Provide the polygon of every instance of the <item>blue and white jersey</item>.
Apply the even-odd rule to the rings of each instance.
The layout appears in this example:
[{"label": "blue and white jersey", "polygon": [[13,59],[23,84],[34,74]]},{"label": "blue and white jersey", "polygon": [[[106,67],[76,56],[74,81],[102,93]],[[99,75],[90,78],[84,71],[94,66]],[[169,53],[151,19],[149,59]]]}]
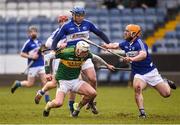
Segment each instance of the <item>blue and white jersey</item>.
[{"label": "blue and white jersey", "polygon": [[[34,60],[34,62],[30,67],[44,66],[44,62],[42,54],[39,52],[39,49],[42,44],[42,42],[38,40],[36,40],[28,39],[23,46],[21,50],[21,52],[22,52],[32,55],[36,53],[38,53],[39,56],[37,60]],[[33,59],[28,59],[28,65],[32,60]]]},{"label": "blue and white jersey", "polygon": [[56,34],[57,36],[58,30],[59,32],[60,27],[58,28],[54,31],[53,32],[50,36],[50,38],[52,38],[53,39]]},{"label": "blue and white jersey", "polygon": [[138,38],[133,42],[131,43],[127,41],[125,41],[121,43],[119,43],[119,47],[123,50],[124,50],[127,56],[130,57],[134,57],[138,55],[140,50],[145,51],[146,51],[147,55],[145,59],[141,61],[136,62],[132,62],[131,65],[133,75],[137,74],[141,74],[142,75],[147,73],[151,71],[155,68],[156,68],[152,61],[152,60],[148,52],[148,46],[139,38]]},{"label": "blue and white jersey", "polygon": [[92,32],[94,33],[102,39],[107,43],[111,43],[110,42],[106,35],[101,31],[91,22],[87,20],[84,20],[80,23],[82,24],[76,24],[73,20],[72,18],[71,20],[66,23],[62,26],[57,34],[58,35],[55,35],[52,46],[52,48],[54,51],[56,47],[59,40],[63,39],[64,35],[65,36],[68,43],[68,45],[74,45],[80,40],[82,39],[80,38],[84,38],[88,39],[89,37],[89,33]]}]

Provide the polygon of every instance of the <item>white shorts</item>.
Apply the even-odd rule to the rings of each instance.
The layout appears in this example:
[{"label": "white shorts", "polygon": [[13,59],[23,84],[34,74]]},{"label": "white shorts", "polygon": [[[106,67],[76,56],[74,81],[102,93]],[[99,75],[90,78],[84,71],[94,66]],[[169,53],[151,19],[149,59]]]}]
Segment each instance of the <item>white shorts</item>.
[{"label": "white shorts", "polygon": [[74,79],[72,80],[61,80],[57,81],[59,82],[57,90],[57,92],[60,91],[66,93],[69,91],[78,92],[78,91],[80,87],[84,82],[83,80],[78,79]]},{"label": "white shorts", "polygon": [[33,67],[29,68],[28,72],[28,76],[33,77],[37,76],[38,78],[39,74],[45,74],[45,71],[44,66],[39,66],[37,67]]},{"label": "white shorts", "polygon": [[55,75],[58,69],[59,63],[60,63],[60,59],[54,59],[52,63],[54,64],[52,64],[53,68],[53,74]]},{"label": "white shorts", "polygon": [[143,75],[137,74],[133,77],[136,78],[138,78],[142,80],[152,86],[156,86],[158,84],[162,82],[164,82],[164,81],[156,68],[155,69]]},{"label": "white shorts", "polygon": [[93,67],[94,69],[94,64],[93,64],[91,59],[90,58],[86,60],[82,66],[81,70],[82,69],[83,70]]}]

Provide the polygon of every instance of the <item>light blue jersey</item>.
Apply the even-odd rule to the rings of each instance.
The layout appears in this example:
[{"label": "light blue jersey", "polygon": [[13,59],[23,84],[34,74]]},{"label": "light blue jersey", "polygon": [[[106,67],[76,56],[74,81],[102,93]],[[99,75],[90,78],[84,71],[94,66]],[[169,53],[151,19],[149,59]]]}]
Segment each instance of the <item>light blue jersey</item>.
[{"label": "light blue jersey", "polygon": [[119,47],[123,50],[125,51],[126,55],[130,57],[134,57],[138,55],[140,50],[146,51],[147,55],[145,59],[141,61],[136,62],[132,62],[131,65],[133,75],[137,74],[141,74],[142,75],[147,73],[151,71],[155,68],[156,68],[152,61],[152,60],[148,52],[148,46],[139,38],[138,38],[132,43],[131,43],[127,41],[125,41],[121,43],[119,43]]},{"label": "light blue jersey", "polygon": [[82,24],[76,24],[72,18],[71,20],[66,23],[63,25],[55,36],[53,40],[52,49],[55,50],[58,42],[60,42],[58,41],[64,38],[64,36],[65,36],[68,43],[68,46],[73,45],[75,45],[77,42],[78,41],[82,39],[83,38],[87,38],[88,40],[89,36],[89,33],[92,32],[94,33],[102,39],[107,43],[111,43],[110,42],[107,36],[101,31],[91,22],[87,20],[84,20],[80,23]]},{"label": "light blue jersey", "polygon": [[[34,60],[34,62],[30,67],[44,66],[44,62],[42,54],[39,52],[39,49],[42,44],[42,42],[38,40],[36,40],[28,39],[23,46],[21,50],[21,52],[23,52],[32,55],[30,54],[38,53],[39,56],[37,60]],[[33,60],[28,58],[28,64]]]}]

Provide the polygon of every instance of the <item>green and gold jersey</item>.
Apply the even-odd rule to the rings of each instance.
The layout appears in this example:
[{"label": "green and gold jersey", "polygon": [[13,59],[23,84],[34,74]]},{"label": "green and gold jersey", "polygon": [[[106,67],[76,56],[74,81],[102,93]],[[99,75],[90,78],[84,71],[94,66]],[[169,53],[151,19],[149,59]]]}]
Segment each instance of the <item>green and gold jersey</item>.
[{"label": "green and gold jersey", "polygon": [[92,54],[90,52],[87,57],[83,58],[81,57],[77,57],[75,53],[75,47],[73,46],[66,48],[56,53],[56,58],[61,58],[60,65],[59,63],[58,69],[56,75],[56,80],[70,80],[78,78],[79,76],[82,64],[89,58],[92,58]]}]

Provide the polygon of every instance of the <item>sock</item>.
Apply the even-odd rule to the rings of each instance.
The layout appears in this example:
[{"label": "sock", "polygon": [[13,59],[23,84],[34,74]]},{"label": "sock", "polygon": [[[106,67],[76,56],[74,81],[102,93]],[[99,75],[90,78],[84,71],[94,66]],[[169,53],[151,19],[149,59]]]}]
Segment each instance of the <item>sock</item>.
[{"label": "sock", "polygon": [[83,106],[82,102],[79,102],[77,109],[79,112],[80,110],[84,105]]},{"label": "sock", "polygon": [[46,102],[50,101],[50,99],[49,95],[45,95],[45,102],[48,103]]},{"label": "sock", "polygon": [[72,113],[74,110],[73,106],[74,102],[75,101],[69,101],[69,108]]},{"label": "sock", "polygon": [[40,93],[42,96],[46,93],[44,91],[40,90]]},{"label": "sock", "polygon": [[141,115],[145,115],[146,114],[144,109],[139,109],[139,111]]},{"label": "sock", "polygon": [[20,81],[19,82],[18,81],[16,85],[18,86],[16,87],[21,87],[22,86]]}]

